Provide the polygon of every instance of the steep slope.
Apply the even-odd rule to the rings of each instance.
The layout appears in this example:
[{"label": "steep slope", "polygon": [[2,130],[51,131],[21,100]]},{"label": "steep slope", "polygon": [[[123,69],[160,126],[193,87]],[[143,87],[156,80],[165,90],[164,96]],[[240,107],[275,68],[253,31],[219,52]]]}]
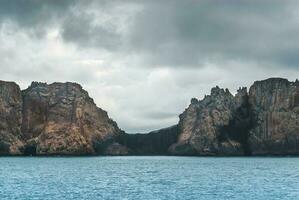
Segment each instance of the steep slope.
[{"label": "steep slope", "polygon": [[290,82],[286,79],[276,78],[272,78],[261,81],[256,81],[251,87],[249,93],[249,102],[251,106],[251,114],[254,123],[254,127],[250,132],[249,142],[251,151],[255,155],[263,155],[267,154],[274,155],[292,155],[294,154],[299,155],[299,82]]},{"label": "steep slope", "polygon": [[19,86],[13,82],[8,82],[0,81],[0,155],[17,155],[22,154],[23,147],[23,143],[21,140],[21,134],[22,110],[22,103],[21,92]]},{"label": "steep slope", "polygon": [[120,130],[115,122],[109,118],[106,112],[96,106],[93,100],[81,86],[75,83],[56,83],[50,84],[34,82],[25,90],[21,91],[18,85],[12,82],[0,81],[0,155],[197,155],[202,156],[211,155],[299,155],[299,81],[290,82],[286,79],[272,78],[261,81],[257,81],[251,86],[248,94],[246,88],[240,88],[234,97],[227,89],[212,88],[211,93],[200,100],[193,98],[188,108],[180,115],[178,125],[145,134],[127,134]]},{"label": "steep slope", "polygon": [[169,148],[169,153],[177,155],[242,155],[247,153],[246,141],[248,132],[249,123],[247,93],[246,88],[240,89],[235,97],[227,90],[221,89],[217,86],[211,90],[211,95],[205,96],[204,100],[198,101],[197,99],[193,98],[190,105],[180,116],[180,120],[178,125],[179,129],[179,134],[178,141]]},{"label": "steep slope", "polygon": [[26,143],[25,154],[50,155],[60,154],[61,155],[73,155],[90,154],[103,153],[106,142],[117,136],[121,132],[116,123],[110,119],[105,111],[97,107],[86,91],[79,85],[75,83],[56,83],[50,84],[33,82],[30,87],[22,92],[23,100],[23,114],[22,131]]}]

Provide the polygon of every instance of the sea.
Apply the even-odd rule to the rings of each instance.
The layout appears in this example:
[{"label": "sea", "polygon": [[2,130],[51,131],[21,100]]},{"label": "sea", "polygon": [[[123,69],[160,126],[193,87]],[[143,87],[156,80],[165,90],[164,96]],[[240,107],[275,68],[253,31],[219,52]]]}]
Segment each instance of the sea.
[{"label": "sea", "polygon": [[217,199],[256,200],[299,200],[299,158],[293,157],[196,157],[154,156],[127,156],[125,157],[0,157],[0,200],[7,200],[19,199],[24,200],[68,200],[99,199],[166,200],[176,199],[185,200],[213,200]]}]

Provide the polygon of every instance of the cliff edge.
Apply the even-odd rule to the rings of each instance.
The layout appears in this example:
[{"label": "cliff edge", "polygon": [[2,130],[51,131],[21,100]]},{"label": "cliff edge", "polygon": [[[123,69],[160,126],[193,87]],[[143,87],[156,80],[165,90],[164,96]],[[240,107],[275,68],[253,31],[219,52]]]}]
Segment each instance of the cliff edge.
[{"label": "cliff edge", "polygon": [[206,156],[232,156],[255,155],[299,155],[299,81],[291,82],[286,79],[278,78],[272,78],[254,82],[249,91],[244,87],[240,88],[234,96],[229,90],[216,87],[212,88],[210,95],[206,95],[201,101],[193,97],[190,104],[179,117],[179,123],[171,127],[151,132],[147,134],[128,134],[121,130],[113,120],[109,118],[107,112],[96,106],[93,100],[79,84],[70,82],[49,84],[45,83],[34,82],[26,89],[22,91],[16,83],[0,81],[0,155],[183,155]]}]

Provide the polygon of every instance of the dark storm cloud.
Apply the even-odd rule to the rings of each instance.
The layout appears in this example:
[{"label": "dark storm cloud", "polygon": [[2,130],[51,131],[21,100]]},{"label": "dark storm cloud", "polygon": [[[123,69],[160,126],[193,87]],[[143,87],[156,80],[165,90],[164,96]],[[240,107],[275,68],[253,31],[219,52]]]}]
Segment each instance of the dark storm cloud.
[{"label": "dark storm cloud", "polygon": [[143,12],[138,13],[136,19],[136,23],[131,36],[131,43],[132,47],[145,52],[149,54],[153,63],[160,65],[169,65],[173,66],[178,65],[184,66],[188,65],[199,66],[202,62],[215,61],[238,60],[264,62],[275,64],[289,65],[293,67],[298,65],[298,61],[299,39],[298,13],[297,12],[298,5],[293,1],[248,1],[162,1],[154,1],[145,5]]},{"label": "dark storm cloud", "polygon": [[299,24],[298,3],[294,1],[236,1],[201,1],[189,0],[185,1],[175,0],[157,1],[111,1],[104,4],[99,1],[93,1],[92,6],[97,7],[99,12],[105,12],[112,15],[121,15],[111,11],[117,6],[124,6],[135,4],[142,8],[134,14],[130,24],[126,24],[129,33],[123,35],[116,31],[117,22],[111,27],[104,23],[95,25],[91,23],[95,17],[84,12],[78,12],[73,17],[69,17],[63,24],[63,37],[66,41],[70,41],[82,46],[89,46],[137,54],[142,56],[146,65],[195,67],[199,67],[207,62],[214,62],[223,63],[234,60],[241,62],[256,62],[262,65],[275,66],[298,67],[299,59]]},{"label": "dark storm cloud", "polygon": [[89,10],[95,6],[98,13],[104,12],[117,4],[115,0],[113,4],[105,0],[99,1],[85,0],[87,1],[69,0],[54,1],[52,0],[4,0],[0,2],[0,22],[13,22],[21,28],[23,28],[39,37],[42,37],[50,26],[55,26],[59,27],[63,38],[68,42],[72,42],[79,45],[82,47],[87,47],[104,48],[111,50],[118,46],[120,35],[113,28],[105,26],[101,24],[93,24],[97,16],[88,12]]},{"label": "dark storm cloud", "polygon": [[0,22],[4,23],[6,21],[15,23],[22,28],[24,28],[34,32],[38,36],[42,36],[45,32],[45,30],[49,25],[58,21],[62,18],[70,7],[75,1],[68,0],[58,1],[45,0],[41,1],[37,0],[0,0]]},{"label": "dark storm cloud", "polygon": [[[271,65],[282,65],[292,67],[298,67],[299,59],[299,24],[298,3],[294,1],[271,1],[267,0],[261,1],[211,1],[205,0],[201,1],[191,0],[182,1],[178,0],[150,1],[74,1],[69,0],[57,1],[12,1],[1,1],[0,12],[1,19],[9,19],[24,27],[34,29],[38,33],[47,27],[51,23],[56,23],[60,27],[61,35],[65,41],[74,43],[81,47],[101,48],[110,51],[126,52],[139,54],[147,65],[156,65],[194,67],[198,67],[207,62],[224,62],[234,60],[245,62],[251,61]],[[134,13],[128,24],[121,23],[128,23],[118,19],[130,14],[130,6],[140,6],[139,10]],[[128,30],[125,35],[117,29],[121,26],[125,26]],[[107,20],[100,20],[102,13],[111,17]],[[115,7],[123,7],[124,12],[118,13]]]},{"label": "dark storm cloud", "polygon": [[120,39],[121,35],[116,32],[112,29],[109,29],[103,26],[97,25],[92,25],[92,21],[95,16],[90,14],[79,14],[71,13],[65,20],[63,23],[62,36],[66,42],[73,42],[77,44],[81,47],[104,48],[111,51],[115,50],[116,48],[120,46]]}]

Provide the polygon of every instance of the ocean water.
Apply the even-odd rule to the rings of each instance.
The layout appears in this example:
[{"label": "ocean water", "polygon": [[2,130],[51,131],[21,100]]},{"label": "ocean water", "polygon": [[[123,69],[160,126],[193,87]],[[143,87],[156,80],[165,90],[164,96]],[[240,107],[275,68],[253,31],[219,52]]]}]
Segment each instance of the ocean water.
[{"label": "ocean water", "polygon": [[41,199],[45,200],[50,199],[69,199],[73,200],[90,199],[127,199],[142,200],[151,199],[155,200],[162,199],[180,199],[185,200],[192,199],[213,199],[264,200],[299,199],[299,158],[222,158],[200,157],[132,157],[4,157],[0,158],[0,200],[6,200],[17,199],[28,200]]}]

